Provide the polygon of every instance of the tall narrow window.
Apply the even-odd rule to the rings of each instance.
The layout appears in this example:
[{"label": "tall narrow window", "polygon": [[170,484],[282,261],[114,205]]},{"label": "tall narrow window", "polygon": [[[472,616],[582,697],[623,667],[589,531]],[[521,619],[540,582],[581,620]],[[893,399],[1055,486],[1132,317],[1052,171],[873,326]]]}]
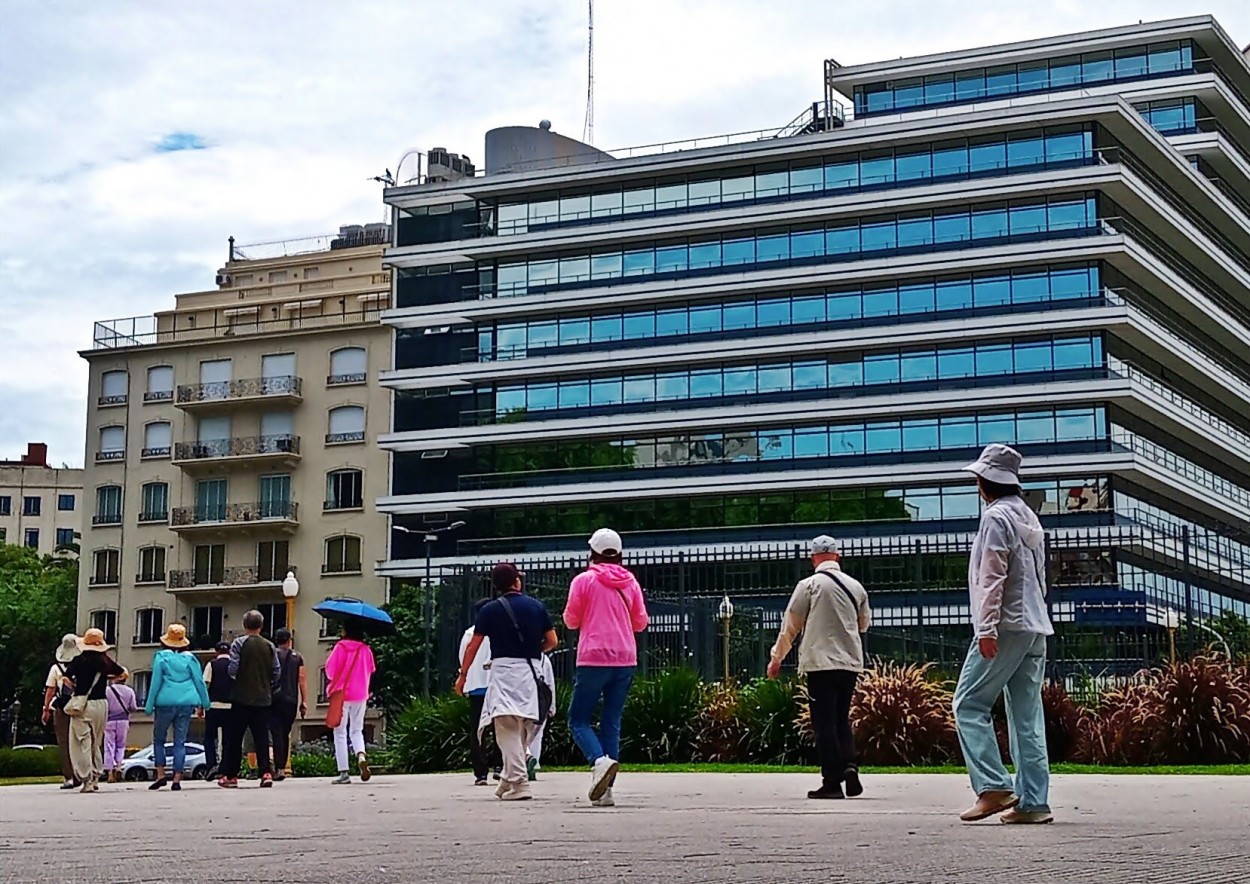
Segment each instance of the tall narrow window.
[{"label": "tall narrow window", "polygon": [[150,687],[152,671],[139,671],[133,673],[129,683],[136,695],[136,701],[139,706],[145,705]]},{"label": "tall narrow window", "polygon": [[97,487],[96,498],[96,509],[93,519],[93,525],[109,525],[120,524],[122,520],[122,487],[114,485]]},{"label": "tall narrow window", "polygon": [[139,571],[135,578],[137,583],[164,583],[166,578],[166,548],[162,546],[150,546],[139,549]]},{"label": "tall narrow window", "polygon": [[206,650],[212,649],[216,643],[221,641],[223,630],[224,609],[220,606],[205,606],[192,608],[189,624],[189,631],[195,649]]},{"label": "tall narrow window", "polygon": [[120,551],[116,549],[101,549],[93,551],[92,562],[92,572],[88,583],[93,586],[114,586],[119,584],[120,566]]},{"label": "tall narrow window", "polygon": [[161,365],[148,368],[147,373],[147,385],[144,395],[144,403],[172,401],[174,395],[174,374],[172,366]]},{"label": "tall narrow window", "polygon": [[38,528],[26,528],[24,534],[24,545],[28,548],[37,550],[39,548],[40,532]]},{"label": "tall narrow window", "polygon": [[330,409],[328,431],[326,438],[326,444],[361,442],[365,440],[365,412],[363,407],[351,405]]},{"label": "tall narrow window", "polygon": [[105,406],[123,405],[127,402],[128,394],[128,375],[126,371],[119,370],[104,372],[101,377],[101,390],[98,400],[98,405]]},{"label": "tall narrow window", "polygon": [[362,471],[355,469],[345,469],[330,472],[327,477],[327,491],[324,508],[326,510],[358,509],[362,507]]},{"label": "tall narrow window", "polygon": [[168,484],[163,482],[153,482],[142,485],[142,507],[139,518],[139,522],[162,522],[168,520]]},{"label": "tall narrow window", "polygon": [[323,565],[323,573],[359,573],[361,569],[361,539],[347,534],[327,539],[325,545],[325,561]]},{"label": "tall narrow window", "polygon": [[142,458],[166,458],[170,456],[172,444],[172,425],[168,422],[163,421],[146,424],[144,432],[144,444],[141,454]]},{"label": "tall narrow window", "polygon": [[197,545],[194,551],[194,585],[218,585],[224,583],[225,571],[224,561],[225,555],[225,544]]},{"label": "tall narrow window", "polygon": [[23,515],[28,516],[37,516],[41,515],[41,507],[42,499],[38,496],[25,496],[23,499]]},{"label": "tall narrow window", "polygon": [[285,603],[258,604],[255,609],[260,612],[264,619],[263,635],[272,640],[276,630],[287,627]]},{"label": "tall narrow window", "polygon": [[92,612],[90,616],[90,627],[101,630],[104,634],[106,643],[112,645],[116,644],[117,632],[117,611],[105,609]]},{"label": "tall narrow window", "polygon": [[150,608],[136,610],[135,632],[133,644],[138,645],[150,645],[158,643],[163,633],[164,627],[164,610],[159,608]]},{"label": "tall narrow window", "polygon": [[365,383],[367,379],[367,354],[365,348],[355,347],[345,347],[332,351],[330,358],[330,370],[327,380],[327,385],[344,385]]},{"label": "tall narrow window", "polygon": [[294,515],[291,498],[291,476],[287,474],[260,476],[259,487],[259,510],[261,518],[290,518]]},{"label": "tall narrow window", "polygon": [[227,504],[227,480],[223,478],[200,480],[196,482],[196,499],[195,522],[217,522],[226,520]]},{"label": "tall narrow window", "polygon": [[257,544],[257,566],[258,580],[262,582],[281,582],[289,569],[289,541],[265,541]]},{"label": "tall narrow window", "polygon": [[124,459],[125,439],[125,428],[120,426],[102,427],[99,432],[99,444],[96,456],[96,461],[119,461]]}]

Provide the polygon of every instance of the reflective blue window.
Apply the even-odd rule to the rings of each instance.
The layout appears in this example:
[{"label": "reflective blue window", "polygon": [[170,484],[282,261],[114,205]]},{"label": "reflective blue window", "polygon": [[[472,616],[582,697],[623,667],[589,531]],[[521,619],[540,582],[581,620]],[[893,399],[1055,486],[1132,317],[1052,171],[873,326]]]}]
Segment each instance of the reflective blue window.
[{"label": "reflective blue window", "polygon": [[577,317],[575,318],[562,318],[559,323],[559,343],[564,346],[582,344],[591,342],[591,323],[587,318]]},{"label": "reflective blue window", "polygon": [[1043,342],[1028,342],[1017,345],[1015,352],[1015,370],[1022,373],[1048,371],[1054,368],[1053,362],[1052,347],[1049,341]]},{"label": "reflective blue window", "polygon": [[972,239],[992,239],[1004,237],[1009,234],[1008,215],[1007,208],[979,208],[974,210],[972,214]]},{"label": "reflective blue window", "polygon": [[1018,91],[1022,93],[1042,91],[1048,88],[1049,83],[1048,67],[1046,61],[1038,62],[1023,63],[1019,65],[1017,75],[1017,83]]},{"label": "reflective blue window", "polygon": [[726,369],[723,374],[723,395],[730,396],[756,393],[756,370],[752,368],[746,368]]},{"label": "reflective blue window", "polygon": [[590,274],[592,279],[600,279],[615,278],[624,275],[623,257],[622,253],[611,253],[592,256],[591,261]]},{"label": "reflective blue window", "polygon": [[901,425],[897,422],[870,423],[866,428],[865,435],[866,452],[872,454],[897,452],[902,450],[902,440]]},{"label": "reflective blue window", "polygon": [[590,383],[586,381],[560,382],[558,399],[560,408],[583,408],[590,406]]},{"label": "reflective blue window", "polygon": [[823,229],[793,233],[790,236],[790,257],[797,259],[820,256],[824,255],[825,243],[825,234]]},{"label": "reflective blue window", "polygon": [[791,369],[789,365],[760,368],[758,372],[758,391],[762,393],[788,390],[792,388]]},{"label": "reflective blue window", "polygon": [[1016,65],[989,67],[986,71],[986,96],[992,98],[1011,94],[1017,91],[1017,76]]},{"label": "reflective blue window", "polygon": [[1033,442],[1044,442],[1053,440],[1055,436],[1055,417],[1052,411],[1017,414],[1016,423],[1015,441],[1021,444]]},{"label": "reflective blue window", "polygon": [[934,219],[934,241],[938,243],[959,243],[968,241],[971,237],[971,221],[968,213],[963,213],[940,215]]},{"label": "reflective blue window", "polygon": [[1013,207],[1009,212],[1009,230],[1012,235],[1027,235],[1041,232],[1047,230],[1047,210],[1045,206],[1026,206],[1022,207]]},{"label": "reflective blue window", "polygon": [[610,316],[597,317],[593,320],[591,333],[594,341],[612,341],[621,340],[623,336],[623,325],[622,318],[618,315],[608,315]]},{"label": "reflective blue window", "polygon": [[978,419],[978,445],[986,445],[996,443],[1010,444],[1014,441],[1015,431],[1014,421],[1008,416],[991,416]]},{"label": "reflective blue window", "polygon": [[842,226],[828,229],[826,233],[826,254],[833,255],[858,253],[861,249],[860,230],[859,226]]},{"label": "reflective blue window", "polygon": [[654,401],[656,396],[656,382],[653,376],[635,376],[626,379],[623,386],[623,400],[628,403],[638,403]]},{"label": "reflective blue window", "polygon": [[1046,161],[1045,139],[1040,136],[1030,136],[1026,137],[1012,137],[1007,144],[1007,162],[1009,167],[1025,167],[1041,164]]},{"label": "reflective blue window", "polygon": [[690,384],[688,375],[683,372],[679,374],[673,373],[662,374],[657,377],[657,398],[662,401],[667,400],[680,400],[690,397]]},{"label": "reflective blue window", "polygon": [[884,156],[873,156],[865,155],[860,162],[860,184],[865,187],[885,185],[894,182],[894,158],[891,154]]},{"label": "reflective blue window", "polygon": [[939,448],[939,422],[936,418],[904,421],[902,426],[903,450],[912,451],[918,451],[935,450]]},{"label": "reflective blue window", "polygon": [[985,73],[983,69],[960,72],[956,75],[955,93],[957,101],[966,101],[980,99],[986,95],[986,84]]},{"label": "reflective blue window", "polygon": [[934,240],[934,224],[932,216],[926,215],[922,217],[912,217],[900,218],[897,223],[898,246],[902,248],[913,247],[932,244]]},{"label": "reflective blue window", "polygon": [[756,244],[756,262],[763,263],[784,260],[790,258],[789,247],[789,234],[783,234],[758,237]]},{"label": "reflective blue window", "polygon": [[707,305],[689,309],[689,330],[691,334],[716,332],[721,330],[721,310],[719,305]]},{"label": "reflective blue window", "polygon": [[626,339],[650,338],[656,335],[656,315],[650,312],[641,313],[627,313],[624,318],[624,335]]},{"label": "reflective blue window", "polygon": [[740,264],[754,263],[756,259],[755,254],[755,238],[750,238],[723,241],[722,247],[723,256],[722,260],[725,266]]},{"label": "reflective blue window", "polygon": [[826,317],[825,299],[823,295],[814,295],[803,297],[795,297],[792,302],[792,318],[794,323],[798,325],[825,321]]},{"label": "reflective blue window", "polygon": [[1050,64],[1049,72],[1050,88],[1055,89],[1061,89],[1073,86],[1082,82],[1082,67],[1079,55],[1054,60]]},{"label": "reflective blue window", "polygon": [[544,410],[556,408],[558,404],[556,384],[532,385],[528,386],[526,403],[528,408],[536,410]]},{"label": "reflective blue window", "polygon": [[896,158],[896,177],[899,182],[921,180],[930,178],[932,174],[932,158],[929,149],[900,153]]},{"label": "reflective blue window", "polygon": [[1136,47],[1115,51],[1115,79],[1130,79],[1144,76],[1148,73],[1147,58],[1147,51],[1145,47]]},{"label": "reflective blue window", "polygon": [[888,316],[897,314],[899,306],[898,295],[893,289],[873,291],[864,293],[863,300],[862,315],[866,317]]},{"label": "reflective blue window", "polygon": [[861,251],[866,252],[894,249],[897,245],[897,232],[896,221],[892,218],[887,220],[873,221],[862,225],[862,242]]},{"label": "reflective blue window", "polygon": [[864,364],[858,360],[854,362],[834,362],[828,364],[827,373],[827,387],[836,390],[840,388],[862,386],[864,382]]},{"label": "reflective blue window", "polygon": [[934,380],[938,377],[936,353],[929,352],[925,353],[904,353],[901,358],[901,379],[906,382]]},{"label": "reflective blue window", "polygon": [[694,269],[700,269],[720,266],[723,260],[721,243],[717,241],[709,243],[697,243],[689,246],[689,268]]},{"label": "reflective blue window", "polygon": [[857,162],[840,162],[824,166],[823,174],[824,188],[830,190],[838,190],[858,187],[860,183],[860,170],[861,164]]},{"label": "reflective blue window", "polygon": [[1006,344],[1000,345],[992,345],[980,346],[976,347],[976,374],[984,376],[999,374],[1010,374],[1013,370],[1012,347]]},{"label": "reflective blue window", "polygon": [[941,75],[932,75],[925,78],[924,87],[924,94],[925,104],[940,104],[952,101],[955,96],[954,74],[943,74]]},{"label": "reflective blue window", "polygon": [[[1049,276],[1044,273],[1019,273],[1013,275],[1004,290],[995,290],[996,295],[1007,298],[1016,304],[1045,302],[1049,296]],[[978,287],[977,296],[977,303],[979,307],[984,303],[1008,303],[1004,301],[981,300],[981,292]]]},{"label": "reflective blue window", "polygon": [[723,319],[723,326],[724,330],[754,328],[756,324],[756,311],[754,302],[725,304],[722,311]]},{"label": "reflective blue window", "polygon": [[720,396],[722,391],[722,374],[719,369],[712,370],[698,370],[690,372],[690,394],[692,398]]},{"label": "reflective blue window", "polygon": [[528,335],[528,347],[535,348],[554,346],[559,342],[559,327],[557,321],[551,321],[534,323],[530,325]]},{"label": "reflective blue window", "polygon": [[954,416],[940,420],[940,447],[949,449],[974,447],[977,443],[976,420],[975,416]]},{"label": "reflective blue window", "polygon": [[829,431],[825,428],[804,428],[796,429],[794,433],[794,453],[797,458],[812,457],[825,457],[829,455]]},{"label": "reflective blue window", "polygon": [[1083,367],[1091,364],[1091,347],[1089,338],[1078,340],[1056,341],[1053,349],[1054,359],[1054,368],[1059,370]]},{"label": "reflective blue window", "polygon": [[655,254],[653,249],[649,248],[625,251],[623,258],[623,272],[626,277],[638,275],[649,275],[655,273]]},{"label": "reflective blue window", "polygon": [[794,194],[801,193],[810,193],[818,191],[824,188],[824,180],[822,167],[818,165],[806,167],[791,168],[789,177],[790,181],[790,193]]},{"label": "reflective blue window", "polygon": [[1000,139],[971,144],[969,148],[969,167],[972,172],[990,172],[1002,170],[1007,167],[1006,144]]},{"label": "reflective blue window", "polygon": [[910,314],[920,314],[933,312],[936,308],[935,295],[935,287],[933,283],[913,283],[898,286],[898,308],[901,313]]},{"label": "reflective blue window", "polygon": [[623,382],[621,378],[600,378],[591,380],[591,403],[595,406],[615,405],[621,403],[623,398]]},{"label": "reflective blue window", "polygon": [[657,248],[655,254],[655,272],[660,273],[679,271],[685,271],[688,267],[688,257],[687,248],[684,244]]},{"label": "reflective blue window", "polygon": [[767,327],[791,324],[790,302],[788,298],[774,298],[759,302],[757,310],[757,323],[759,327]]},{"label": "reflective blue window", "polygon": [[861,454],[865,452],[865,429],[861,427],[831,428],[829,435],[829,444],[830,452],[832,456],[855,454]]},{"label": "reflective blue window", "polygon": [[863,363],[864,383],[869,385],[876,384],[897,383],[900,378],[900,358],[898,353],[892,354],[874,354],[865,358]]},{"label": "reflective blue window", "polygon": [[973,300],[976,307],[996,306],[1011,303],[1014,280],[1006,277],[983,277],[973,281]]},{"label": "reflective blue window", "polygon": [[792,367],[792,382],[795,389],[822,389],[828,385],[832,386],[832,373],[827,363],[823,361],[814,361],[812,362],[795,362]]},{"label": "reflective blue window", "polygon": [[939,377],[946,379],[969,377],[975,375],[975,361],[974,352],[971,346],[939,350],[938,355]]}]

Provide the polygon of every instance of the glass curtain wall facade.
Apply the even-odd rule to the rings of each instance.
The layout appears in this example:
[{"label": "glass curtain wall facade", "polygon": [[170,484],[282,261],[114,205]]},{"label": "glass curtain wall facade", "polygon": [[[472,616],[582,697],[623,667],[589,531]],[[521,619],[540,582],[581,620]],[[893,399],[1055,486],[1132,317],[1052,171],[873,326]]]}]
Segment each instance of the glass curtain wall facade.
[{"label": "glass curtain wall facade", "polygon": [[[1074,562],[1087,535],[1094,560],[1100,588],[1133,600],[1128,618],[1154,624],[1183,596],[1200,617],[1250,605],[1250,543],[1233,528],[1250,517],[1250,179],[1229,172],[1250,139],[1250,102],[1227,101],[1250,91],[1250,69],[1212,21],[1192,19],[1020,45],[1019,60],[1004,64],[1004,47],[851,68],[827,67],[830,88],[851,99],[857,118],[843,128],[751,143],[388,189],[396,215],[393,367],[382,379],[393,390],[391,495],[378,503],[395,524],[386,574],[420,576],[426,529],[464,522],[435,542],[434,556],[448,564],[581,551],[591,530],[610,525],[639,550],[790,541],[827,531],[847,543],[952,535],[974,528],[981,504],[962,467],[991,441],[1017,445],[1026,457],[1025,494]],[[433,242],[412,223],[440,212],[476,217]],[[1186,567],[1206,570],[1179,578],[1161,538],[1184,537]],[[1202,132],[1226,134],[1217,150],[1167,142]],[[1104,534],[1127,527],[1147,533],[1132,550]]]}]

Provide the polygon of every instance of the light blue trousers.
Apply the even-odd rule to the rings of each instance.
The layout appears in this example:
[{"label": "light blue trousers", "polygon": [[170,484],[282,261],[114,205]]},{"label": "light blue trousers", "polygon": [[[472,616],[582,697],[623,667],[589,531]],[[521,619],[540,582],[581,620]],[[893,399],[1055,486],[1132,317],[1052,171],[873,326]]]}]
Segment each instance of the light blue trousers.
[{"label": "light blue trousers", "polygon": [[[1014,791],[1020,798],[1019,808],[1024,811],[1049,811],[1049,772],[1044,715],[1041,696],[1046,661],[1046,635],[1004,631],[999,634],[997,656],[987,660],[981,656],[977,640],[972,642],[955,690],[953,708],[960,742],[973,789],[978,796],[990,791]],[[991,710],[997,698],[1004,692],[1011,754],[1017,771],[1014,785],[1002,759],[991,718]]]}]

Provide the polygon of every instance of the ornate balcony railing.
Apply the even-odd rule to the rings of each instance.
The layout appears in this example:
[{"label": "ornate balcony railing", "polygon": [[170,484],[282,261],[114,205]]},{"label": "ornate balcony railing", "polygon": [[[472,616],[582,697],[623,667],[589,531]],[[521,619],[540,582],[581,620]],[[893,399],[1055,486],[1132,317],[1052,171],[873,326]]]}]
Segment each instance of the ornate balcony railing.
[{"label": "ornate balcony railing", "polygon": [[219,586],[236,587],[249,586],[275,581],[262,579],[261,569],[256,566],[231,566],[215,569],[187,569],[168,572],[168,586],[172,589],[184,589],[202,586]]},{"label": "ornate balcony railing", "polygon": [[117,525],[122,523],[122,515],[119,510],[118,512],[109,512],[96,514],[92,516],[92,522],[93,526],[98,526]]},{"label": "ornate balcony railing", "polygon": [[363,372],[356,373],[334,374],[327,376],[326,382],[327,386],[338,386],[358,384],[364,384],[367,380],[367,374]]},{"label": "ornate balcony railing", "polygon": [[171,450],[171,446],[158,446],[160,447],[143,448],[141,451],[141,458],[145,459],[166,458],[170,456]]},{"label": "ornate balcony railing", "polygon": [[98,451],[94,459],[98,462],[120,461],[125,459],[125,451],[120,450]]},{"label": "ornate balcony railing", "polygon": [[344,444],[364,441],[365,437],[364,431],[352,431],[354,432],[336,433],[330,433],[325,436],[325,444]]},{"label": "ornate balcony railing", "polygon": [[300,437],[293,434],[272,435],[243,437],[200,441],[191,443],[178,443],[175,447],[175,461],[280,454],[300,454]]},{"label": "ornate balcony railing", "polygon": [[144,393],[143,398],[144,403],[166,402],[174,399],[174,390],[160,390],[158,391],[148,391]]},{"label": "ornate balcony railing", "polygon": [[177,389],[176,400],[178,405],[206,402],[228,401],[234,399],[273,397],[287,397],[298,398],[302,396],[302,379],[294,376],[279,376],[275,377],[253,378],[188,385],[180,385]]},{"label": "ornate balcony railing", "polygon": [[171,523],[173,527],[220,523],[235,524],[259,522],[273,520],[298,521],[298,505],[291,501],[262,501],[255,502],[186,507],[180,507],[173,510]]},{"label": "ornate balcony railing", "polygon": [[128,394],[119,394],[115,395],[103,395],[98,397],[97,402],[98,406],[102,407],[122,405],[126,404],[128,400]]}]

